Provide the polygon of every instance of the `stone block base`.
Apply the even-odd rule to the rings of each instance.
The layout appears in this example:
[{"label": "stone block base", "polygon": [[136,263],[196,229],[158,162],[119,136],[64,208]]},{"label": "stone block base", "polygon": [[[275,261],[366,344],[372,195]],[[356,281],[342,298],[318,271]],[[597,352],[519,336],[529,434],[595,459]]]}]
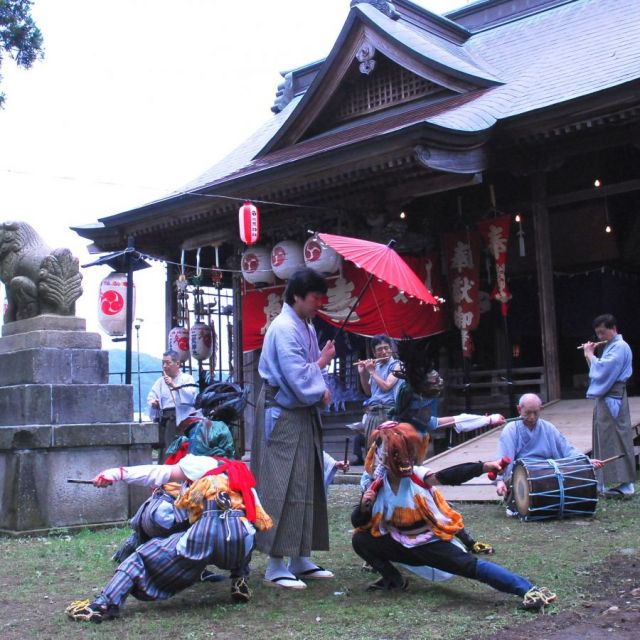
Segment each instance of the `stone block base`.
[{"label": "stone block base", "polygon": [[[121,482],[102,490],[89,485],[69,483],[68,479],[91,479],[104,468],[152,463],[152,445],[157,439],[157,425],[152,423],[132,423],[123,425],[62,425],[58,427],[5,427],[0,429],[0,475],[3,480],[0,496],[0,530],[15,533],[126,521],[149,494],[149,488],[131,487]],[[61,432],[56,442],[49,441],[57,431]],[[21,448],[26,440],[32,448]]]}]

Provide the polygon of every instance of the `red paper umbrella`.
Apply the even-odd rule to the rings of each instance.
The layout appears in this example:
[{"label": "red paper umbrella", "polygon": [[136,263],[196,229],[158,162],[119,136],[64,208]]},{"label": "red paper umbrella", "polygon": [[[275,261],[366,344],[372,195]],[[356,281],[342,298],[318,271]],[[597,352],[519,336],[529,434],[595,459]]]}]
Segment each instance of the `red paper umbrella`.
[{"label": "red paper umbrella", "polygon": [[430,304],[437,305],[437,301],[414,272],[392,247],[396,243],[393,240],[387,245],[361,239],[318,232],[317,237],[324,243],[346,259],[353,262],[372,276],[396,287],[408,296],[416,298]]}]

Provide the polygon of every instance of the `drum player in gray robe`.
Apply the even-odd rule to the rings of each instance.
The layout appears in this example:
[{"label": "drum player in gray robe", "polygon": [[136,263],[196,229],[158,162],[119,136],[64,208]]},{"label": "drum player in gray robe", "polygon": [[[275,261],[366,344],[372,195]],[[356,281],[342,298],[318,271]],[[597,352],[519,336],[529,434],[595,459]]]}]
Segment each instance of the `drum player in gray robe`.
[{"label": "drum player in gray robe", "polygon": [[[306,587],[304,580],[333,578],[333,573],[318,566],[310,558],[311,550],[329,550],[326,494],[323,479],[323,448],[320,409],[330,403],[331,397],[327,382],[325,369],[335,355],[334,343],[329,340],[320,351],[315,329],[311,321],[323,303],[328,288],[323,278],[310,269],[304,268],[295,272],[287,282],[283,309],[267,330],[258,369],[264,383],[257,407],[251,458],[251,465],[265,509],[273,516],[273,529],[256,537],[257,549],[269,555],[264,584],[280,588],[301,589]],[[284,557],[290,561],[285,565]]]}]

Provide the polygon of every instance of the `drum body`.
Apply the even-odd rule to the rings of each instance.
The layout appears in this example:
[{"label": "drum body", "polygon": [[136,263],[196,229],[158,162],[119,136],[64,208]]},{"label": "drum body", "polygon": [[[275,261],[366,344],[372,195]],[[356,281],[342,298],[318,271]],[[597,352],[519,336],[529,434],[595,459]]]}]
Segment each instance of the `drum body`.
[{"label": "drum body", "polygon": [[513,500],[521,520],[527,521],[560,518],[571,516],[590,516],[594,514],[597,503],[597,486],[594,470],[589,459],[585,456],[552,460],[537,460],[525,458],[516,460],[513,471],[512,480]]}]

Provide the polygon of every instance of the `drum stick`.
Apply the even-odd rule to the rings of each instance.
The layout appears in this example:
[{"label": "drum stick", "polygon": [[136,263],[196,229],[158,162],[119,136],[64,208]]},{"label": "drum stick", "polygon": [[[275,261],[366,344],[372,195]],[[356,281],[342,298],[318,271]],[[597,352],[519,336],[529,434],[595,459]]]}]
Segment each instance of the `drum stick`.
[{"label": "drum stick", "polygon": [[[345,465],[348,464],[348,452],[350,440],[349,436],[348,438],[347,436],[345,440],[345,444],[344,459]],[[343,469],[343,474],[346,474],[346,465]]]},{"label": "drum stick", "polygon": [[93,485],[93,481],[92,480],[72,479],[67,479],[67,482],[70,483],[82,484]]},{"label": "drum stick", "polygon": [[601,461],[603,466],[608,463],[624,457],[625,454],[623,453],[616,455]]},{"label": "drum stick", "polygon": [[[605,341],[601,341],[594,343],[594,348],[607,344],[608,341],[604,340]],[[584,349],[584,347],[589,343],[585,343],[581,345],[575,348],[578,350]]]}]

